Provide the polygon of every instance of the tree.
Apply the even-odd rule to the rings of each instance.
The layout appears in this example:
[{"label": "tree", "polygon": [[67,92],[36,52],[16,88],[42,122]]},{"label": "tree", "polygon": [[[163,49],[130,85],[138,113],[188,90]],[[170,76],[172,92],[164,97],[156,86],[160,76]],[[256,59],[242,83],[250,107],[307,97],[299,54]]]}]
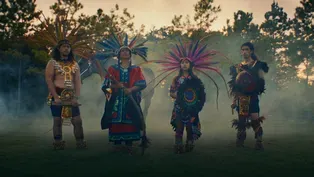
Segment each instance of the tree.
[{"label": "tree", "polygon": [[285,54],[290,58],[294,60],[294,63],[300,65],[300,62],[304,67],[305,83],[309,85],[309,78],[313,73],[313,69],[314,65],[313,61],[314,55],[313,56],[314,50],[314,25],[313,21],[314,17],[314,0],[301,0],[300,2],[302,6],[296,8],[295,14],[292,25],[293,31],[292,37],[294,37],[294,40],[290,40],[288,45],[288,49]]},{"label": "tree", "polygon": [[[68,39],[80,39],[79,45],[82,47],[77,51],[86,51],[75,57],[80,65],[82,70],[85,70],[88,65],[87,60],[81,60],[84,59],[89,59],[92,57],[92,53],[96,50],[96,42],[102,39],[112,32],[120,33],[123,32],[134,32],[134,24],[130,21],[135,17],[127,11],[127,9],[123,9],[123,16],[118,15],[119,6],[117,5],[111,11],[111,15],[105,14],[102,9],[98,9],[97,14],[95,15],[89,16],[82,14],[76,17],[80,10],[84,8],[84,6],[76,0],[60,0],[49,7],[52,11],[52,13],[57,17],[53,18],[47,18],[43,15],[44,19],[41,24],[34,26],[34,31],[36,31],[29,41],[38,45],[37,47],[42,48],[48,52],[55,46],[56,40],[53,44],[50,40],[43,40],[44,38],[48,39],[50,35],[55,33],[55,28],[60,26],[61,30],[66,32]],[[144,25],[139,31],[139,32],[143,32]],[[58,40],[58,36],[56,39]]]},{"label": "tree", "polygon": [[[112,32],[126,32],[130,33],[139,32],[134,30],[134,23],[131,21],[134,19],[134,15],[132,15],[128,12],[127,8],[123,9],[122,15],[118,15],[120,9],[118,4],[115,5],[114,9],[110,10],[110,14],[105,14],[102,9],[98,9],[95,15],[90,16],[83,14],[78,15],[79,11],[85,7],[80,3],[76,0],[60,0],[53,4],[50,8],[53,14],[57,16],[63,21],[67,23],[67,27],[69,31],[72,29],[79,28],[78,33],[83,33],[93,38],[93,41],[98,41]],[[34,26],[34,31],[41,31],[47,20],[49,24],[54,24],[56,18],[47,18],[43,15],[46,20],[41,20],[42,22],[41,24]],[[92,43],[91,46],[95,46]]]},{"label": "tree", "polygon": [[256,38],[260,35],[259,26],[253,23],[252,24],[253,17],[253,13],[250,13],[240,10],[235,13],[234,14],[234,21],[232,25],[230,25],[230,21],[228,18],[227,23],[227,27],[224,27],[223,31],[225,32],[227,36],[238,35],[236,36],[240,35],[244,40],[258,39]]},{"label": "tree", "polygon": [[[32,55],[27,55],[15,50],[10,49],[5,51],[0,51],[0,80],[1,84],[0,91],[0,95],[5,101],[5,105],[9,111],[17,113],[18,107],[26,112],[40,110],[38,109],[42,108],[46,100],[47,92],[47,88],[39,86],[45,84],[45,81],[43,75],[43,70],[40,70],[40,67],[36,63],[32,62],[34,60]],[[36,53],[35,56],[35,60],[39,61],[43,64],[46,59],[45,54],[40,54]]]},{"label": "tree", "polygon": [[1,46],[6,48],[6,46],[5,41],[9,41],[7,40],[13,41],[18,39],[28,32],[30,26],[34,19],[38,16],[40,12],[36,11],[36,6],[35,1],[37,0],[26,0],[22,1],[18,0],[0,0],[0,43],[3,45]]},{"label": "tree", "polygon": [[253,14],[239,10],[235,14],[234,12],[233,22],[234,23],[230,24],[230,19],[227,20],[227,26],[224,27],[223,30],[225,37],[221,43],[222,46],[227,46],[229,47],[224,47],[223,50],[226,54],[233,62],[228,65],[237,63],[241,61],[240,50],[240,46],[245,42],[251,41],[254,42],[259,38],[260,34],[259,26],[253,23],[252,22],[253,18]]},{"label": "tree", "polygon": [[194,6],[194,22],[192,21],[190,16],[188,15],[183,18],[183,15],[175,15],[171,22],[172,22],[172,26],[164,27],[158,30],[161,31],[165,36],[166,37],[174,38],[177,36],[182,36],[191,37],[192,39],[201,38],[207,35],[207,34],[210,30],[211,25],[217,18],[218,17],[214,15],[222,10],[221,9],[220,6],[213,6],[213,4],[214,0],[199,0]]},{"label": "tree", "polygon": [[89,16],[85,15],[81,15],[78,19],[78,21],[84,28],[87,32],[88,34],[96,36],[96,39],[102,38],[106,35],[110,34],[112,32],[118,32],[135,33],[134,24],[132,21],[135,17],[135,16],[130,14],[126,8],[123,9],[123,16],[117,15],[119,13],[119,9],[120,9],[118,4],[116,4],[114,9],[110,10],[110,14],[105,14],[103,10],[102,9],[98,9],[96,15]]},{"label": "tree", "polygon": [[220,6],[214,6],[212,5],[214,1],[215,0],[199,0],[194,6],[195,16],[194,14],[194,19],[197,23],[197,27],[200,29],[203,29],[204,31],[208,31],[211,26],[211,25],[217,18],[217,16],[213,16],[217,13],[222,11],[221,10]]},{"label": "tree", "polygon": [[260,39],[258,43],[262,43],[261,51],[264,51],[264,59],[270,63],[274,63],[274,69],[270,71],[271,78],[280,88],[285,87],[289,84],[288,83],[296,80],[296,71],[294,66],[284,53],[287,49],[288,39],[288,35],[291,28],[291,20],[287,18],[287,14],[284,10],[277,2],[273,2],[271,6],[271,10],[265,13],[265,21],[261,24],[260,28],[263,35]]}]

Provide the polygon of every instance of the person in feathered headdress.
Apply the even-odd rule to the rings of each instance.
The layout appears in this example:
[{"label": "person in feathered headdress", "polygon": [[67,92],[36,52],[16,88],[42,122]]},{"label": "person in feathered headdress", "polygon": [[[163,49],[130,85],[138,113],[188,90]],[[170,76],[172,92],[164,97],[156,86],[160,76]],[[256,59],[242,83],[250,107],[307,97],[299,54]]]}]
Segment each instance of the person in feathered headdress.
[{"label": "person in feathered headdress", "polygon": [[134,37],[129,43],[128,35],[122,36],[114,33],[109,39],[106,39],[99,43],[99,44],[103,50],[101,59],[105,60],[112,57],[117,57],[118,63],[109,67],[102,87],[103,92],[106,94],[107,99],[103,116],[101,122],[101,129],[109,129],[109,141],[114,143],[115,147],[115,150],[120,150],[122,143],[125,143],[130,154],[132,153],[132,148],[133,142],[141,139],[141,131],[144,128],[141,121],[142,111],[140,106],[141,98],[141,91],[146,88],[146,81],[140,67],[132,64],[132,55],[138,55],[146,61],[147,53],[147,47],[144,46],[145,41],[138,43],[138,36]]},{"label": "person in feathered headdress", "polygon": [[232,110],[235,109],[238,111],[238,119],[233,120],[232,126],[237,129],[237,136],[236,145],[243,148],[246,137],[246,129],[252,127],[255,133],[255,137],[256,141],[255,148],[258,150],[263,150],[264,148],[262,143],[263,129],[261,126],[261,124],[265,118],[264,116],[259,116],[260,109],[259,104],[259,100],[258,96],[262,94],[265,90],[265,86],[264,73],[268,72],[269,68],[266,62],[259,61],[254,52],[254,45],[249,42],[245,42],[241,47],[241,54],[245,60],[239,64],[231,66],[230,71],[231,81],[229,81],[229,85],[233,98],[233,102],[231,106]]},{"label": "person in feathered headdress", "polygon": [[52,59],[47,64],[45,74],[47,84],[50,92],[48,98],[48,105],[50,105],[52,115],[54,119],[53,128],[54,143],[53,144],[55,149],[64,149],[65,143],[62,138],[62,124],[71,121],[74,127],[74,133],[77,143],[77,148],[86,148],[86,143],[84,140],[84,136],[78,101],[80,95],[81,81],[79,64],[75,61],[74,56],[86,57],[90,53],[91,49],[88,45],[88,37],[83,34],[77,34],[78,28],[74,28],[69,33],[66,20],[61,20],[58,14],[54,25],[47,22],[42,24],[46,25],[41,31],[37,31],[29,40],[42,47],[43,46],[52,49]]},{"label": "person in feathered headdress", "polygon": [[185,147],[185,151],[188,152],[192,151],[194,146],[194,141],[198,139],[202,135],[200,122],[199,118],[199,114],[202,110],[206,100],[206,95],[204,85],[200,78],[195,75],[194,71],[201,73],[212,80],[217,88],[218,92],[218,86],[214,80],[204,71],[209,70],[214,71],[220,75],[224,79],[218,69],[211,66],[218,63],[211,60],[213,56],[217,54],[217,51],[208,50],[206,45],[201,45],[199,40],[196,42],[191,42],[188,44],[183,44],[180,39],[178,44],[176,44],[165,58],[167,60],[154,60],[149,62],[161,64],[163,72],[158,76],[168,73],[162,80],[163,80],[175,71],[179,71],[179,74],[173,79],[170,90],[170,96],[175,100],[171,118],[171,124],[175,132],[175,145],[174,147],[175,153],[180,153],[184,152],[183,137],[184,128],[186,128],[187,134],[187,139]]}]

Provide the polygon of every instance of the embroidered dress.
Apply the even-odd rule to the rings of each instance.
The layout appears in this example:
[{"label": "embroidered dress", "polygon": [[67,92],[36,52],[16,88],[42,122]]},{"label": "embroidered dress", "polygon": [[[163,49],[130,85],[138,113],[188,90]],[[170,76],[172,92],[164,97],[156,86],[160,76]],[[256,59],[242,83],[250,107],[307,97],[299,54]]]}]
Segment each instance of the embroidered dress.
[{"label": "embroidered dress", "polygon": [[[127,95],[125,95],[123,89],[113,89],[113,91],[109,101],[107,100],[105,108],[105,112],[102,118],[102,122],[101,125],[103,130],[109,128],[109,142],[124,141],[136,141],[141,139],[140,130],[140,122],[138,113],[134,107],[133,103],[131,103]],[[132,96],[136,102],[136,104],[140,105],[141,99],[141,92],[146,86],[146,82],[140,67],[133,65],[126,69],[122,68],[117,65],[112,65],[108,70],[109,73],[106,78],[102,87],[103,90],[109,89],[112,82],[109,76],[109,74],[113,76],[118,81],[124,84],[125,87],[130,88],[134,86],[138,86],[140,88],[137,92],[133,92]]]}]

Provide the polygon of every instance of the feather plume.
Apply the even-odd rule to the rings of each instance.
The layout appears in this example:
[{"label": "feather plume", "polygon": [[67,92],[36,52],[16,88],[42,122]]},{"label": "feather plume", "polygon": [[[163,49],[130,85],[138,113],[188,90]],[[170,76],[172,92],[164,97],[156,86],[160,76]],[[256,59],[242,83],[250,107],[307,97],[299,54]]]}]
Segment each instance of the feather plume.
[{"label": "feather plume", "polygon": [[[218,108],[218,103],[219,89],[218,85],[214,79],[208,74],[204,71],[212,71],[218,74],[223,80],[225,84],[228,94],[228,89],[227,84],[223,76],[219,70],[220,69],[213,67],[220,62],[217,61],[212,61],[213,57],[219,52],[212,50],[208,50],[207,48],[207,44],[203,45],[200,44],[200,40],[197,41],[193,43],[193,42],[188,43],[184,44],[179,38],[178,42],[165,57],[166,60],[153,60],[142,64],[155,63],[156,63],[162,66],[161,71],[167,72],[168,71],[176,71],[180,70],[181,66],[180,62],[181,64],[182,59],[187,59],[192,63],[195,70],[198,71],[203,74],[213,82],[217,89],[217,100],[216,98],[217,106],[217,110]],[[166,77],[169,76],[168,74]]]},{"label": "feather plume", "polygon": [[64,19],[61,18],[59,14],[57,14],[54,23],[51,23],[48,18],[47,20],[45,17],[43,22],[41,19],[39,19],[42,23],[42,27],[43,27],[40,31],[36,31],[33,35],[28,38],[28,41],[35,44],[39,47],[43,47],[43,46],[49,49],[51,49],[57,46],[59,41],[67,39],[71,45],[72,50],[74,55],[85,59],[89,59],[91,55],[93,50],[89,45],[90,44],[92,39],[87,35],[83,33],[78,33],[78,29],[79,30],[81,26],[71,29],[68,26],[68,22]]},{"label": "feather plume", "polygon": [[120,34],[113,33],[111,37],[102,41],[98,43],[98,52],[106,55],[103,55],[103,58],[99,58],[97,59],[103,60],[107,60],[108,58],[117,57],[119,51],[122,47],[126,47],[129,48],[132,54],[140,56],[145,61],[147,61],[147,56],[148,48],[143,45],[147,42],[147,40],[140,42],[138,36],[136,36],[129,42],[129,38],[127,34],[123,37],[123,36],[124,35]]}]

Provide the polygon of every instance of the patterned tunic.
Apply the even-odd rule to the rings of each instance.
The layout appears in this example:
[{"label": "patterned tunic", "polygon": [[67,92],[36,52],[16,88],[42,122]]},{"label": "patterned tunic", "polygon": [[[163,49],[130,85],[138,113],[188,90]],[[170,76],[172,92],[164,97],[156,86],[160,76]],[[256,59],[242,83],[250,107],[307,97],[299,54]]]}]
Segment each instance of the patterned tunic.
[{"label": "patterned tunic", "polygon": [[126,88],[130,88],[134,86],[140,87],[138,88],[140,89],[133,93],[132,95],[137,105],[135,105],[130,101],[128,96],[124,94],[124,89],[113,89],[112,95],[109,101],[107,100],[105,108],[105,112],[102,119],[102,129],[106,129],[109,128],[109,140],[112,141],[138,140],[140,140],[140,116],[138,112],[135,108],[135,106],[140,107],[141,97],[141,90],[146,89],[146,82],[140,67],[133,65],[126,69],[119,67],[117,64],[112,66],[108,69],[109,75],[108,73],[106,77],[103,85],[102,90],[109,88],[113,81],[110,79],[109,74],[115,78],[118,82],[123,83]]}]

